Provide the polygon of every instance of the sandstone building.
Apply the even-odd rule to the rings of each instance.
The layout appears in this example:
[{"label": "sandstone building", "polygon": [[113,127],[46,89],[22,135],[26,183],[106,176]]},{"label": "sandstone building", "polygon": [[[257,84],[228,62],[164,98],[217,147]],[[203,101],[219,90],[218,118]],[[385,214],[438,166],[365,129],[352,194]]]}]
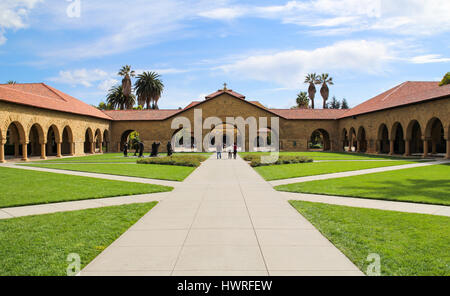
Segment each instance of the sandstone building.
[{"label": "sandstone building", "polygon": [[[164,151],[167,141],[180,142],[180,128],[172,128],[173,119],[181,117],[187,118],[193,129],[195,112],[201,111],[202,118],[215,117],[224,124],[227,117],[243,117],[268,118],[268,126],[264,129],[258,126],[258,133],[250,136],[247,130],[237,130],[234,125],[234,140],[247,150],[253,147],[258,147],[262,136],[266,138],[271,128],[270,118],[275,117],[279,119],[279,143],[281,151],[307,151],[310,147],[312,135],[321,135],[323,150],[404,155],[438,156],[450,159],[450,85],[439,87],[437,82],[405,82],[349,110],[334,110],[270,109],[255,101],[248,100],[242,95],[225,88],[207,96],[205,100],[193,102],[183,109],[175,110],[147,110],[101,111],[43,83],[27,84],[0,85],[0,161],[17,158],[27,161],[31,155],[44,159],[48,156],[68,156],[120,151],[132,131],[138,132],[148,151],[153,142],[161,142]],[[191,140],[197,149],[201,146],[202,139],[196,139],[192,131]],[[219,126],[203,126],[203,135],[208,134]]]}]

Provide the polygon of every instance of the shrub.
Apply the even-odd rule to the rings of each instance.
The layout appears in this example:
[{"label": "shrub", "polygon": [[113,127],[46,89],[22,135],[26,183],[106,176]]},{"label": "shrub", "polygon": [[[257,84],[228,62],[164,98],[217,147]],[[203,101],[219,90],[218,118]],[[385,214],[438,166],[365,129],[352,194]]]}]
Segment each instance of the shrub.
[{"label": "shrub", "polygon": [[446,73],[439,85],[442,86],[450,84],[450,72]]},{"label": "shrub", "polygon": [[205,161],[208,157],[200,155],[173,155],[169,157],[168,156],[164,157],[156,157],[140,159],[136,162],[139,164],[151,164],[168,165],[183,166],[192,167],[196,167],[200,166],[201,162]]},{"label": "shrub", "polygon": [[313,159],[308,158],[303,156],[293,156],[285,155],[279,156],[278,160],[274,163],[262,163],[261,160],[261,156],[257,156],[253,155],[253,156],[248,158],[252,167],[266,166],[273,165],[291,164],[302,163],[308,163],[313,162]]}]

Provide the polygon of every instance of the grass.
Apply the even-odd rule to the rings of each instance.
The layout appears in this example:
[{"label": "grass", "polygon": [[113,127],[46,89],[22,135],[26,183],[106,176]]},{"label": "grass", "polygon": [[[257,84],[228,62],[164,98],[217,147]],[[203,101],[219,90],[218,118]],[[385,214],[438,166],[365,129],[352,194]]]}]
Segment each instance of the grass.
[{"label": "grass", "polygon": [[77,211],[26,217],[4,220],[0,220],[0,276],[64,276],[68,267],[67,256],[71,253],[79,253],[81,260],[81,269],[85,266],[145,214],[155,206],[156,202],[141,204],[135,204]]},{"label": "grass", "polygon": [[450,276],[450,256],[448,247],[450,243],[450,218],[448,217],[385,211],[370,209],[365,209],[297,201],[292,201],[291,204],[303,215],[362,271],[366,273],[369,263],[366,258],[372,253],[380,254],[381,260],[381,273],[385,276]]},{"label": "grass", "polygon": [[263,178],[269,181],[274,180],[288,179],[292,178],[310,176],[343,172],[367,169],[392,166],[410,164],[414,162],[402,161],[378,161],[380,162],[372,161],[341,161],[337,162],[328,162],[310,163],[296,164],[280,165],[257,167],[255,169]]},{"label": "grass", "polygon": [[[316,161],[325,160],[386,160],[405,159],[405,158],[393,156],[383,155],[372,155],[357,153],[332,152],[331,152],[280,152],[280,155],[293,156],[298,156],[312,158]],[[244,152],[239,154],[243,157],[247,155],[270,155],[266,152]]]},{"label": "grass", "polygon": [[0,168],[0,173],[2,177],[0,184],[0,208],[18,206],[50,203],[68,201],[132,195],[170,191],[174,188],[158,185],[146,184],[108,180],[43,172],[31,171],[19,169],[7,168]]},{"label": "grass", "polygon": [[[128,154],[128,157],[124,157],[122,153],[109,153],[92,155],[77,157],[69,157],[58,159],[43,160],[34,162],[35,163],[135,163],[139,158],[134,156],[134,149],[132,152]],[[211,154],[209,153],[176,153],[174,155],[204,155],[206,156]],[[159,156],[166,156],[166,153],[160,153]],[[146,156],[150,155],[147,152],[145,155]]]},{"label": "grass", "polygon": [[196,169],[192,167],[174,166],[170,165],[142,164],[114,163],[81,163],[70,163],[66,164],[50,163],[44,164],[26,164],[25,166],[37,167],[55,169],[76,171],[126,176],[175,181],[182,181]]},{"label": "grass", "polygon": [[350,177],[317,181],[277,186],[276,189],[282,191],[308,193],[330,195],[367,198],[409,202],[423,203],[445,205],[450,205],[450,165],[437,165],[379,173]]}]

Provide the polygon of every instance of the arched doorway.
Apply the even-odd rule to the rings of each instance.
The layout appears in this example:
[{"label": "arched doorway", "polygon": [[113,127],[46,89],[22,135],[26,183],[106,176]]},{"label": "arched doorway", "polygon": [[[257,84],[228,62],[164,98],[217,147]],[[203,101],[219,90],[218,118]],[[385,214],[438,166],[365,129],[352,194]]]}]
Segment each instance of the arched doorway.
[{"label": "arched doorway", "polygon": [[107,130],[106,129],[103,133],[102,150],[105,153],[109,152],[109,148],[110,144],[109,146],[110,141],[109,136],[109,131]]},{"label": "arched doorway", "polygon": [[69,126],[65,126],[63,130],[62,137],[61,151],[62,155],[67,155],[71,156],[74,155],[73,140],[73,136],[71,128]]},{"label": "arched doorway", "polygon": [[128,130],[124,132],[123,132],[121,137],[120,150],[121,151],[123,151],[125,143],[128,143],[128,149],[129,151],[134,150],[136,151],[138,147],[138,144],[141,140],[139,132],[138,132],[134,130]]},{"label": "arched doorway", "polygon": [[436,156],[445,156],[446,150],[446,141],[444,135],[444,128],[442,123],[440,119],[436,118],[432,118],[427,124],[426,133],[425,132],[428,148],[428,152]]},{"label": "arched doorway", "polygon": [[[406,145],[409,145],[409,153],[405,153],[408,155],[423,154],[423,143],[422,130],[420,125],[418,121],[414,120],[409,123],[407,130],[407,139],[409,143],[407,141]],[[408,149],[408,147],[405,148]]]},{"label": "arched doorway", "polygon": [[42,154],[42,149],[46,147],[44,145],[43,147],[44,141],[44,135],[42,127],[38,124],[36,123],[35,125],[34,123],[30,129],[29,136],[28,150],[27,148],[28,155],[35,156],[40,156],[45,159],[45,154]]},{"label": "arched doorway", "polygon": [[94,142],[95,147],[94,148],[94,153],[102,153],[102,144],[103,140],[102,138],[102,134],[100,130],[101,129],[97,129],[95,133]]},{"label": "arched doorway", "polygon": [[12,122],[8,127],[7,131],[5,149],[5,154],[6,158],[17,158],[22,157],[23,160],[27,160],[27,147],[25,137],[25,132],[23,126],[18,122]]},{"label": "arched doorway", "polygon": [[[212,129],[208,135],[210,140],[204,143],[204,147],[205,151],[216,151],[217,145],[221,145],[224,147],[224,151],[232,149],[235,142],[238,146],[238,150],[241,150],[242,148],[240,145],[242,141],[241,133],[237,127],[227,123],[223,123],[216,126]],[[254,142],[255,140],[255,144],[257,140],[255,137]],[[220,143],[216,142],[220,140]]]},{"label": "arched doorway", "polygon": [[331,149],[330,138],[329,134],[326,130],[322,129],[317,129],[311,134],[310,139],[308,145],[309,150],[320,151],[328,151]]},{"label": "arched doorway", "polygon": [[390,151],[390,145],[389,134],[387,126],[385,124],[381,124],[378,131],[378,139],[377,152],[383,154],[388,154]]},{"label": "arched doorway", "polygon": [[360,152],[364,153],[367,152],[367,144],[366,133],[365,128],[361,126],[358,130],[357,143],[357,151]]},{"label": "arched doorway", "polygon": [[403,129],[402,125],[398,122],[393,125],[392,132],[392,136],[391,140],[394,142],[390,145],[392,149],[391,154],[399,154],[403,155],[405,152],[405,141]]},{"label": "arched doorway", "polygon": [[[253,144],[254,148],[255,151],[266,152],[271,151],[272,145],[272,131],[270,127],[266,127],[268,128],[260,128],[257,133],[257,137],[255,139]],[[239,147],[239,142],[238,145]]]},{"label": "arched doorway", "polygon": [[192,132],[185,128],[181,128],[177,130],[176,130],[172,136],[172,140],[171,140],[173,152],[194,152],[197,146],[197,142],[195,138],[194,137]]},{"label": "arched doorway", "polygon": [[342,149],[344,151],[349,151],[349,142],[348,133],[347,129],[344,128],[341,135]]},{"label": "arched doorway", "polygon": [[58,143],[60,143],[59,138],[59,133],[58,128],[54,125],[53,125],[48,129],[47,136],[46,155],[49,156],[57,156],[58,154]]},{"label": "arched doorway", "polygon": [[94,136],[92,131],[91,128],[87,128],[86,132],[85,133],[84,149],[84,153],[89,154],[93,154],[94,152]]},{"label": "arched doorway", "polygon": [[356,152],[357,144],[357,137],[355,129],[352,127],[349,132],[349,151],[352,152]]}]

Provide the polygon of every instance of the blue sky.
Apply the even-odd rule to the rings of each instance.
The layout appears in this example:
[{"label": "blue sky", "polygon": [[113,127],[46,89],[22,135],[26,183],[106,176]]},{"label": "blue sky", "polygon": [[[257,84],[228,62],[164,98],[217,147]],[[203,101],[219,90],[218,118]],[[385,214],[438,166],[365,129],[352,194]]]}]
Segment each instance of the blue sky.
[{"label": "blue sky", "polygon": [[[270,107],[288,108],[294,105],[296,94],[308,88],[303,82],[306,72],[329,73],[334,79],[330,97],[345,98],[354,106],[397,84],[409,80],[427,81],[440,79],[450,68],[450,0],[372,0],[246,1],[132,0],[126,1],[102,0],[0,0],[0,83],[12,80],[19,82],[45,82],[90,104],[97,104],[104,99],[108,89],[121,80],[116,74],[122,65],[129,64],[138,72],[150,70],[161,73],[166,89],[160,101],[160,108],[172,108],[183,107],[193,100],[198,100],[222,87],[224,81],[234,90]],[[322,105],[320,96],[315,105]]]}]

